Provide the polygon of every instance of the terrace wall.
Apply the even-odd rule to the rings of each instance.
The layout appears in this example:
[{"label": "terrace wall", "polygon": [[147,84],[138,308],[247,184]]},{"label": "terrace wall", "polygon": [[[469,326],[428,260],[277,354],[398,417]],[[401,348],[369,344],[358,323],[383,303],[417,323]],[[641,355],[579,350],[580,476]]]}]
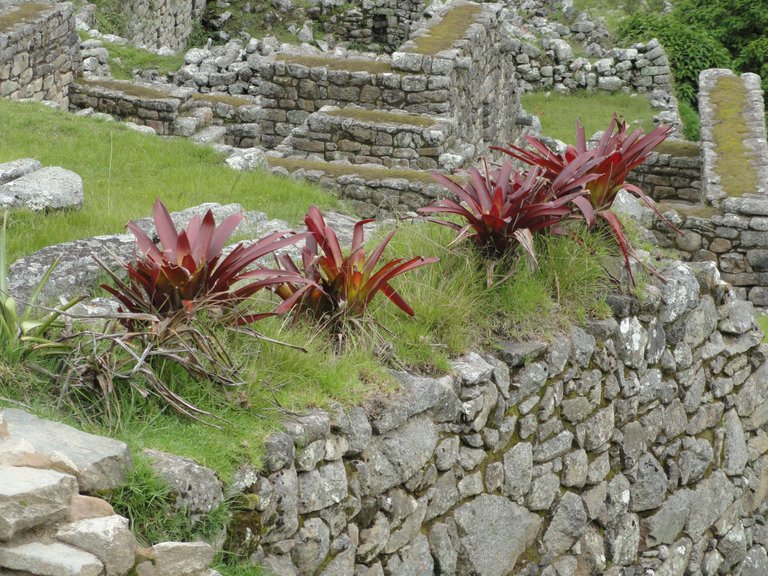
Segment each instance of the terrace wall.
[{"label": "terrace wall", "polygon": [[75,25],[72,3],[0,2],[0,97],[15,99],[28,98],[55,102],[66,107],[69,102],[69,87],[74,81],[80,65],[79,40]]},{"label": "terrace wall", "polygon": [[757,576],[768,571],[768,535],[759,520],[766,513],[768,493],[768,439],[763,428],[768,420],[768,371],[761,333],[753,323],[752,304],[735,299],[712,265],[686,266],[669,261],[661,268],[668,281],[650,286],[643,301],[616,295],[610,301],[617,317],[588,323],[585,330],[574,327],[548,344],[540,342],[502,342],[494,355],[469,354],[454,361],[452,375],[436,379],[395,372],[402,391],[388,400],[349,410],[318,411],[290,421],[267,441],[263,473],[244,468],[234,482],[247,493],[230,529],[232,546],[277,574],[431,574],[488,576],[578,574],[590,575],[714,573]]}]

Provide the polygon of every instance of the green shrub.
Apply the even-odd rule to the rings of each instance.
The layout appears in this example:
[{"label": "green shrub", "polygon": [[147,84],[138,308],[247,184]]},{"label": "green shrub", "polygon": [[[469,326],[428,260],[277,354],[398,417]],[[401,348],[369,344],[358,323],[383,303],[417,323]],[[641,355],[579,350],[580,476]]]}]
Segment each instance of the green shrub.
[{"label": "green shrub", "polygon": [[684,135],[686,139],[692,142],[696,142],[700,140],[700,119],[697,110],[689,103],[681,100],[679,103],[679,112],[683,125]]},{"label": "green shrub", "polygon": [[709,68],[729,68],[732,64],[730,55],[723,45],[704,29],[695,28],[668,15],[652,14],[637,14],[626,19],[618,26],[618,37],[625,42],[646,41],[657,38],[666,50],[671,66],[678,98],[694,107],[697,101],[699,71]]}]

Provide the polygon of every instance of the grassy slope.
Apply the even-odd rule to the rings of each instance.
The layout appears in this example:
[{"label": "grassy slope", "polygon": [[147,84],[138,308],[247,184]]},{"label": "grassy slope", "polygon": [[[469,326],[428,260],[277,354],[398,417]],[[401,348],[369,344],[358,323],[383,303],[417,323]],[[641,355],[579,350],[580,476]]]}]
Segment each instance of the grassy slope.
[{"label": "grassy slope", "polygon": [[578,117],[584,126],[588,138],[598,130],[605,130],[614,112],[625,118],[631,127],[642,127],[647,132],[653,128],[652,118],[653,111],[647,98],[639,95],[576,92],[565,96],[554,94],[547,96],[543,92],[527,93],[522,98],[522,103],[525,110],[539,117],[542,125],[542,133],[571,144],[575,144],[575,125]]},{"label": "grassy slope", "polygon": [[326,208],[339,205],[334,197],[316,187],[260,172],[242,173],[229,169],[212,149],[179,139],[167,140],[135,133],[121,125],[77,117],[35,104],[0,100],[0,125],[6,137],[0,138],[0,162],[27,157],[37,158],[45,166],[61,166],[80,174],[84,182],[85,202],[81,210],[47,214],[14,213],[9,230],[9,261],[51,244],[95,235],[121,232],[128,220],[149,215],[155,198],[161,198],[173,211],[205,202],[240,203],[247,210],[263,210],[271,217],[297,222],[312,202]]}]

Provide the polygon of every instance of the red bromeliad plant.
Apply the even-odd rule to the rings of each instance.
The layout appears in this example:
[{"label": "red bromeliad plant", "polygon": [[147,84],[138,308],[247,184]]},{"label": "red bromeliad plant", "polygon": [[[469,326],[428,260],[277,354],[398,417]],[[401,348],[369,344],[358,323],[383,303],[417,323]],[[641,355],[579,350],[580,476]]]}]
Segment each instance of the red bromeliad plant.
[{"label": "red bromeliad plant", "polygon": [[503,255],[514,246],[521,245],[535,262],[532,234],[548,229],[556,228],[565,220],[572,217],[575,211],[581,212],[590,221],[594,214],[583,186],[598,176],[588,173],[592,162],[586,158],[572,163],[551,182],[541,177],[542,170],[535,168],[524,174],[514,172],[510,161],[504,163],[500,169],[491,171],[486,166],[484,175],[474,168],[469,169],[469,182],[464,186],[441,174],[433,174],[434,178],[455,195],[457,199],[446,198],[418,210],[424,214],[440,213],[458,216],[464,220],[460,223],[449,220],[429,219],[434,222],[457,230],[456,242],[468,237],[489,256],[496,257]]},{"label": "red bromeliad plant", "polygon": [[363,220],[355,223],[351,248],[348,254],[344,255],[334,229],[326,224],[322,214],[317,207],[311,206],[304,220],[309,232],[305,245],[301,253],[302,262],[300,268],[287,254],[275,257],[284,270],[303,279],[301,283],[287,281],[274,290],[284,301],[277,310],[278,314],[289,310],[306,313],[318,319],[326,317],[332,320],[340,318],[340,314],[363,315],[372,299],[381,292],[403,311],[412,316],[414,312],[410,306],[388,283],[395,277],[438,260],[434,258],[417,257],[409,259],[397,258],[382,264],[382,254],[396,231],[390,232],[378,246],[366,257],[364,249],[364,225],[373,220]]},{"label": "red bromeliad plant", "polygon": [[[102,264],[117,286],[101,285],[116,297],[129,313],[147,313],[165,317],[184,309],[191,310],[194,304],[203,300],[218,306],[234,304],[262,289],[288,281],[301,282],[301,278],[283,271],[260,268],[248,270],[258,259],[279,249],[295,243],[306,235],[289,232],[275,232],[248,246],[239,243],[227,256],[222,255],[224,246],[243,218],[240,214],[229,216],[217,227],[210,209],[202,218],[195,216],[181,233],[177,231],[165,206],[158,200],[154,207],[153,216],[161,249],[133,221],[127,226],[136,238],[139,256],[136,261],[125,265],[129,281],[123,281]],[[253,315],[249,319],[256,319],[264,315]]]},{"label": "red bromeliad plant", "polygon": [[659,126],[646,135],[640,128],[628,134],[628,125],[614,114],[610,124],[595,148],[588,149],[584,129],[578,120],[576,126],[576,146],[568,145],[564,153],[558,154],[549,149],[543,141],[533,136],[527,136],[526,140],[533,150],[528,150],[514,146],[507,148],[491,147],[521,161],[540,169],[544,178],[554,181],[573,164],[585,162],[590,165],[590,172],[596,176],[585,184],[592,209],[592,215],[586,219],[592,224],[596,218],[601,218],[607,223],[624,256],[629,276],[633,280],[629,259],[631,248],[624,235],[622,226],[617,216],[610,209],[619,191],[623,189],[636,195],[642,200],[668,225],[676,230],[661,214],[652,202],[638,186],[624,182],[630,171],[647,160],[652,151],[667,138],[671,130],[671,126]]}]

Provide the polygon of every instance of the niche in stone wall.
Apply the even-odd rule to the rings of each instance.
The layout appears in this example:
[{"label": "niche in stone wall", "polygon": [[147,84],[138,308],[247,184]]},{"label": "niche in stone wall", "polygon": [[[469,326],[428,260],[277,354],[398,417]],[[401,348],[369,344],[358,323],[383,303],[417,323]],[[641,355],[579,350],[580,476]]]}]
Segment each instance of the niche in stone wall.
[{"label": "niche in stone wall", "polygon": [[378,43],[385,44],[388,42],[388,18],[386,14],[374,14],[372,18],[372,29],[371,29],[373,41]]}]

